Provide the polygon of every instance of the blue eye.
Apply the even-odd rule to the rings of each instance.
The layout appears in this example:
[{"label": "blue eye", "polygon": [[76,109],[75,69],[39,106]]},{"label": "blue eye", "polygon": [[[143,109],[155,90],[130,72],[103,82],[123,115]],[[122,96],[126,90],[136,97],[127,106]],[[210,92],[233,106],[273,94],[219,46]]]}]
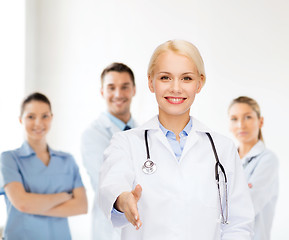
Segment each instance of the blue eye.
[{"label": "blue eye", "polygon": [[182,79],[184,80],[190,80],[188,81],[192,80],[192,78],[187,76]]}]

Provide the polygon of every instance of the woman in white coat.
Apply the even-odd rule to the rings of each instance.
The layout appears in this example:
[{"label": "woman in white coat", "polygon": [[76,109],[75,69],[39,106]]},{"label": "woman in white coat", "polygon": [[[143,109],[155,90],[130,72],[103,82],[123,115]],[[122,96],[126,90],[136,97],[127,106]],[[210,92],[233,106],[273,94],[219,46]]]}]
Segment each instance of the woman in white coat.
[{"label": "woman in white coat", "polygon": [[[122,239],[129,240],[155,240],[198,239],[207,240],[230,239],[247,240],[251,239],[254,216],[253,209],[239,157],[232,141],[212,131],[194,118],[190,116],[190,108],[194,101],[196,94],[200,92],[205,82],[205,74],[203,62],[198,50],[193,44],[182,40],[173,40],[160,45],[154,52],[151,58],[148,69],[148,83],[150,91],[155,93],[159,108],[159,114],[151,120],[138,128],[124,132],[115,134],[109,147],[105,152],[105,158],[100,177],[100,205],[107,217],[111,219],[115,227],[122,227]],[[220,162],[217,164],[209,134],[213,139]],[[220,192],[216,184],[215,166],[219,179]],[[224,174],[220,171],[223,167],[225,171],[228,184],[226,189]]]},{"label": "woman in white coat", "polygon": [[253,99],[245,96],[241,96],[233,100],[229,107],[230,129],[234,136],[237,140],[239,145],[238,150],[245,173],[247,179],[249,191],[252,199],[255,212],[255,231],[254,240],[269,240],[278,194],[278,160],[275,154],[265,147],[261,130],[264,120],[260,112],[260,108],[257,102]]}]

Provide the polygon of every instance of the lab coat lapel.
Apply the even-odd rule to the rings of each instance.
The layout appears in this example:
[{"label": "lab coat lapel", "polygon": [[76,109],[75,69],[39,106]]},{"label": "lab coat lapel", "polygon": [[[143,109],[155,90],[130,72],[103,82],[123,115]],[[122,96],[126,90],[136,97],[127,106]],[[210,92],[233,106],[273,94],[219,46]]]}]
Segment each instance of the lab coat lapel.
[{"label": "lab coat lapel", "polygon": [[107,130],[108,131],[110,132],[111,136],[115,133],[121,131],[108,117],[105,113],[102,113],[99,118],[99,120],[102,124]]},{"label": "lab coat lapel", "polygon": [[176,158],[171,146],[168,140],[160,128],[159,129],[159,130],[155,132],[155,136],[159,142],[163,144],[169,151],[174,157],[175,158]]},{"label": "lab coat lapel", "polygon": [[212,131],[196,119],[192,117],[192,128],[189,134],[184,147],[180,161],[181,161],[190,150],[197,142],[199,139],[199,133],[211,132]]},{"label": "lab coat lapel", "polygon": [[195,144],[198,141],[199,137],[196,132],[192,129],[190,133],[189,134],[187,139],[181,156],[180,161],[182,161],[182,160],[189,151]]},{"label": "lab coat lapel", "polygon": [[247,154],[240,160],[245,161],[246,161],[252,158],[257,156],[262,153],[265,149],[265,145],[264,144],[260,139]]},{"label": "lab coat lapel", "polygon": [[[152,133],[156,139],[168,149],[171,154],[175,157],[175,155],[166,137],[163,133],[159,126],[158,116],[156,116],[149,121],[143,125],[142,126],[143,130],[145,130],[147,129],[152,131],[149,131],[149,137]],[[154,139],[153,137],[152,139]]]}]

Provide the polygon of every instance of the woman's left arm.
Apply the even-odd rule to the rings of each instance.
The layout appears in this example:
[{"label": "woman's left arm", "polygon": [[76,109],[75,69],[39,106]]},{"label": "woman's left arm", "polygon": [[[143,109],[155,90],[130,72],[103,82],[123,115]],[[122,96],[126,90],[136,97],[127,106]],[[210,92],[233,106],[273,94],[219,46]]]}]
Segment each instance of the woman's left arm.
[{"label": "woman's left arm", "polygon": [[88,210],[88,206],[86,192],[84,187],[79,187],[74,189],[73,189],[72,193],[73,195],[72,199],[69,200],[52,208],[47,211],[42,213],[41,215],[49,216],[54,217],[66,217],[83,214],[86,214]]},{"label": "woman's left arm", "polygon": [[261,210],[272,200],[277,197],[278,193],[278,158],[272,152],[268,151],[264,155],[260,156],[259,161],[255,168],[253,173],[248,180],[248,182],[250,185],[249,191],[254,205],[255,215],[258,215]]}]

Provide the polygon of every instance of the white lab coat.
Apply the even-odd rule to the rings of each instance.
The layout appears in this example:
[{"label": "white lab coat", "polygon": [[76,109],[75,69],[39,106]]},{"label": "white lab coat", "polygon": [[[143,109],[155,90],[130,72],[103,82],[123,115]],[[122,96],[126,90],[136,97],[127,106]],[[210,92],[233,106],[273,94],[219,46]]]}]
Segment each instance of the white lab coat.
[{"label": "white lab coat", "polygon": [[109,118],[106,113],[102,113],[84,132],[82,136],[81,146],[81,150],[82,154],[83,164],[87,171],[91,181],[95,196],[93,201],[91,233],[91,239],[96,240],[120,240],[120,230],[113,227],[110,221],[106,218],[104,214],[98,205],[98,196],[99,174],[101,166],[103,162],[103,153],[109,144],[113,134],[117,132],[121,131]]},{"label": "white lab coat", "polygon": [[[105,152],[105,159],[100,176],[100,205],[106,216],[110,218],[113,205],[119,195],[125,191],[131,191],[138,183],[143,187],[142,195],[138,203],[140,218],[143,224],[140,230],[136,230],[131,224],[125,224],[122,229],[122,240],[158,240],[162,239],[169,240],[190,240],[194,239],[203,240],[249,240],[252,236],[254,217],[253,208],[241,163],[234,145],[229,139],[211,131],[199,122],[193,118],[192,129],[188,136],[181,158],[178,162],[165,136],[159,127],[158,119],[156,117],[142,126],[122,133],[115,134],[109,147]],[[210,132],[214,140],[219,157],[226,171],[228,183],[229,225],[220,224],[220,213],[218,193],[214,175],[215,159],[211,145],[205,131]],[[146,159],[146,152],[144,134],[144,129],[149,129],[148,137],[151,159],[157,166],[157,171],[149,176],[142,171],[142,166]]]},{"label": "white lab coat", "polygon": [[266,148],[262,141],[258,141],[258,143],[241,159],[242,161],[245,173],[248,183],[252,183],[252,188],[249,189],[251,195],[255,212],[255,233],[254,240],[267,240],[271,239],[270,236],[272,225],[278,194],[278,160],[275,154]]}]

